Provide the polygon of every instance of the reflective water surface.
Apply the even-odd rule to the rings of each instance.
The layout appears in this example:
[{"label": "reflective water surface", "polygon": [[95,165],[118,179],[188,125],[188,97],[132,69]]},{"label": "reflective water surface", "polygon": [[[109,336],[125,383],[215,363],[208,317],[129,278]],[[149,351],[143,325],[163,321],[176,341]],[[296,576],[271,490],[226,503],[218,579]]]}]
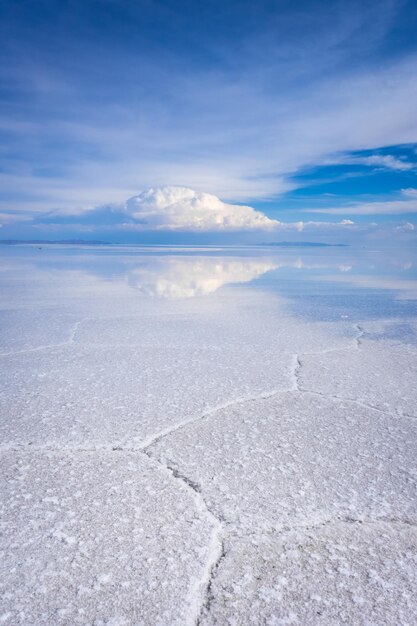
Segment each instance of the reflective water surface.
[{"label": "reflective water surface", "polygon": [[391,317],[415,317],[417,313],[417,252],[410,249],[382,251],[343,247],[313,248],[276,248],[265,246],[238,248],[205,247],[105,246],[21,245],[23,246],[0,246],[0,269],[2,277],[3,307],[11,306],[26,294],[27,303],[36,293],[50,299],[54,289],[57,298],[64,293],[65,287],[74,289],[74,295],[84,293],[82,289],[95,290],[103,297],[107,291],[110,298],[117,292],[135,298],[138,304],[153,298],[155,308],[164,307],[162,301],[167,299],[218,298],[226,294],[233,298],[233,291],[258,293],[276,295],[286,299],[287,309],[297,316],[304,315],[313,319],[335,320],[351,316],[369,319]]}]

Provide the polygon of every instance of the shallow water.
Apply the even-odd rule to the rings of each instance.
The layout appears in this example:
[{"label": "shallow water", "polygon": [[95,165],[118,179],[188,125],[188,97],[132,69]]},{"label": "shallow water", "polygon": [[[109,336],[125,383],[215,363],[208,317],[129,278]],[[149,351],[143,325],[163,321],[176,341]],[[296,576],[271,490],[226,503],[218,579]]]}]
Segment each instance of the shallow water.
[{"label": "shallow water", "polygon": [[[82,290],[82,284],[89,286],[93,280],[102,281],[101,287],[108,283],[110,298],[112,285],[134,290],[138,299],[146,296],[164,298],[189,298],[215,294],[219,289],[244,284],[245,288],[278,294],[297,301],[294,312],[320,319],[322,315],[337,319],[340,305],[358,314],[372,316],[397,315],[417,315],[417,252],[411,249],[380,251],[346,247],[312,248],[284,248],[263,246],[241,247],[191,247],[121,246],[22,245],[0,247],[2,279],[3,306],[12,305],[15,297],[13,282],[37,288],[39,297],[49,277],[53,283],[60,275],[65,282],[77,272],[78,287]],[[312,309],[311,300],[322,300],[322,308],[315,314]]]}]

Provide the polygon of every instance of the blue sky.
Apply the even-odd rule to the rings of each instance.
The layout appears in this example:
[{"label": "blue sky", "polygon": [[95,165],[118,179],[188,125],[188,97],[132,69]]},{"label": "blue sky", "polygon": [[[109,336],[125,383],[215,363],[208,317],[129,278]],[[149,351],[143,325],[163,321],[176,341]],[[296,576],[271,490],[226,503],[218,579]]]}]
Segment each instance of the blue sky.
[{"label": "blue sky", "polygon": [[[114,241],[198,241],[223,236],[229,241],[265,239],[264,225],[270,238],[352,238],[363,236],[413,239],[417,212],[417,3],[408,0],[293,2],[106,0],[7,0],[1,4],[1,101],[0,206],[1,238],[103,238]],[[173,194],[153,195],[150,221],[150,196],[140,196],[148,188],[190,187],[196,195],[177,198],[174,209],[166,204]],[[241,220],[242,211],[233,204],[248,205],[274,221],[273,226],[254,213]],[[219,197],[225,205],[201,195],[202,191]],[[128,199],[139,194],[141,200],[129,204]]]}]

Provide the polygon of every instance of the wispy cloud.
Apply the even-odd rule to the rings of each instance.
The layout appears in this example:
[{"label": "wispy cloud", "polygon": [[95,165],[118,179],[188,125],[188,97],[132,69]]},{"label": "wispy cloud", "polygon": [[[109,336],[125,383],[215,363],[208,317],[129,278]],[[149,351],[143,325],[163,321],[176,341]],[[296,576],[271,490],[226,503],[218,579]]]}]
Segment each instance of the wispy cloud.
[{"label": "wispy cloud", "polygon": [[396,200],[394,201],[384,201],[380,202],[376,201],[373,202],[359,203],[342,207],[308,209],[307,212],[312,213],[328,214],[337,215],[352,216],[383,215],[413,214],[417,212],[417,200]]},{"label": "wispy cloud", "polygon": [[33,219],[32,215],[19,214],[2,212],[0,215],[0,227],[3,227],[4,225],[20,223],[25,222],[31,222]]},{"label": "wispy cloud", "polygon": [[374,154],[365,156],[354,155],[356,156],[349,155],[340,157],[340,158],[330,162],[341,164],[355,164],[392,170],[401,171],[409,171],[417,168],[417,163],[412,163],[403,159],[390,154]]},{"label": "wispy cloud", "polygon": [[417,198],[417,189],[413,188],[406,188],[401,190],[401,193],[405,196],[413,198]]}]

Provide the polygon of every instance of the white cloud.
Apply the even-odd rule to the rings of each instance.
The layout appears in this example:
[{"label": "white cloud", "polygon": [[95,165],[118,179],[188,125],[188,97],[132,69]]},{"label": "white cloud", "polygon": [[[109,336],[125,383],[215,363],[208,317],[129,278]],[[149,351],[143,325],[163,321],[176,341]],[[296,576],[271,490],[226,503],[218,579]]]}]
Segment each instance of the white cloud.
[{"label": "white cloud", "polygon": [[[213,194],[198,192],[189,188],[174,186],[165,186],[160,188],[151,188],[129,199],[124,206],[124,210],[134,221],[123,224],[124,230],[147,231],[187,231],[214,232],[266,230],[272,231],[294,231],[301,232],[307,230],[327,229],[332,230],[354,226],[353,220],[345,219],[338,223],[332,222],[299,221],[295,222],[282,222],[268,217],[263,213],[249,206],[226,203]],[[322,212],[331,212],[329,209]]]},{"label": "white cloud", "polygon": [[324,233],[337,230],[343,231],[350,230],[352,226],[356,226],[352,220],[346,219],[337,222],[311,221],[304,222],[302,221],[292,223],[290,222],[277,222],[277,230],[283,230],[287,229],[300,231],[310,231],[308,232],[321,231]]},{"label": "white cloud", "polygon": [[415,225],[409,222],[405,222],[405,223],[399,225],[395,227],[396,232],[413,232],[415,229]]},{"label": "white cloud", "polygon": [[408,214],[417,212],[417,200],[398,200],[396,201],[389,201],[360,203],[343,207],[330,208],[310,209],[306,211],[310,213],[315,213],[339,215],[344,215],[348,214],[353,215],[383,215]]},{"label": "white cloud", "polygon": [[128,224],[127,227],[139,230],[160,230],[179,231],[183,230],[198,231],[232,231],[269,230],[279,225],[277,221],[269,218],[261,212],[248,206],[227,204],[213,194],[197,192],[189,188],[183,187],[166,186],[161,188],[151,188],[129,199],[126,204],[126,212],[136,220],[137,224]]},{"label": "white cloud", "polygon": [[349,157],[343,160],[343,162],[353,164],[361,164],[380,167],[393,170],[404,171],[414,169],[416,164],[408,162],[391,155],[380,155],[379,154],[361,157]]},{"label": "white cloud", "polygon": [[354,225],[353,220],[345,219],[338,223],[334,222],[309,221],[285,222],[269,218],[263,213],[249,206],[226,203],[213,194],[198,192],[189,188],[174,186],[165,186],[160,188],[151,188],[129,199],[124,206],[124,210],[134,221],[123,224],[124,230],[147,231],[195,231],[204,232],[257,231],[261,230],[276,231],[308,231],[345,229]]},{"label": "white cloud", "polygon": [[6,213],[0,212],[0,220],[2,224],[2,225],[18,223],[19,222],[29,222],[33,220],[32,216],[28,215],[12,213]]},{"label": "white cloud", "polygon": [[417,189],[413,188],[407,188],[401,190],[402,194],[407,197],[416,198],[417,196]]}]

